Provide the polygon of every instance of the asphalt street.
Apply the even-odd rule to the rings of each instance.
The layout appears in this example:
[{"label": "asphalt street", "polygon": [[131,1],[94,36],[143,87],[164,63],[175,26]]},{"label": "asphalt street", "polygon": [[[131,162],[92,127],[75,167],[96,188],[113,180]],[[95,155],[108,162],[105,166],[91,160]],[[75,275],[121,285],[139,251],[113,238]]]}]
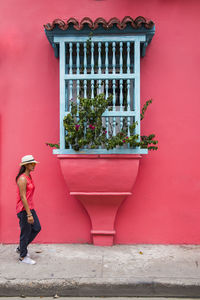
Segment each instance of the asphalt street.
[{"label": "asphalt street", "polygon": [[157,298],[141,297],[62,297],[57,296],[53,297],[24,297],[26,298],[18,297],[0,297],[0,300],[18,300],[22,299],[31,300],[42,300],[40,299],[49,300],[57,299],[64,300],[168,300],[166,299],[173,300],[199,300],[200,298],[161,298],[155,297]]}]

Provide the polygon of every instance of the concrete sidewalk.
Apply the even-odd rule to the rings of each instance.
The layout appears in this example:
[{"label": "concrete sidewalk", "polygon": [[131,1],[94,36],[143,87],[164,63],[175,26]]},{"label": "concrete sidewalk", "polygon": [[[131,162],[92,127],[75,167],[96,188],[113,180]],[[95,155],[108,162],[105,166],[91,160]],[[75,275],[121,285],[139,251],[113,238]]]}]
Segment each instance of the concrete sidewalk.
[{"label": "concrete sidewalk", "polygon": [[119,245],[111,247],[96,247],[92,245],[64,244],[57,245],[53,244],[43,245],[34,244],[29,247],[30,256],[37,261],[37,265],[28,265],[18,262],[18,256],[15,252],[16,245],[0,245],[0,296],[47,296],[51,297],[55,295],[79,297],[94,296],[114,297],[141,296],[156,297],[154,296],[189,297],[200,297],[200,246],[188,245],[177,246],[151,245]]}]

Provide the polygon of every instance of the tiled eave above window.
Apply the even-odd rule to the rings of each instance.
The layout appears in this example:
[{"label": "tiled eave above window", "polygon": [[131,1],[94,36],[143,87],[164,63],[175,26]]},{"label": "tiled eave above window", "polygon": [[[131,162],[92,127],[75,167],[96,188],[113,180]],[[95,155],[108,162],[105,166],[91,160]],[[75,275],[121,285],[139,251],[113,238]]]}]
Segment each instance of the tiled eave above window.
[{"label": "tiled eave above window", "polygon": [[44,26],[46,30],[51,31],[57,26],[60,30],[65,30],[69,29],[70,24],[71,25],[77,30],[82,30],[85,25],[87,25],[90,29],[95,30],[96,30],[101,24],[104,29],[109,29],[116,25],[116,27],[120,30],[124,30],[127,26],[127,24],[130,24],[132,28],[137,29],[143,27],[147,29],[151,29],[155,26],[154,25],[153,21],[149,20],[147,21],[144,17],[138,16],[135,20],[129,16],[125,16],[122,21],[115,17],[110,19],[108,22],[103,18],[101,17],[97,18],[94,22],[89,18],[87,17],[83,18],[80,22],[76,19],[75,18],[71,18],[67,21],[66,22],[60,19],[56,19],[51,23],[49,23],[45,25]]},{"label": "tiled eave above window", "polygon": [[104,35],[109,35],[113,34],[118,35],[146,35],[146,42],[141,44],[141,55],[144,56],[147,46],[151,41],[155,32],[155,24],[150,20],[146,20],[144,17],[140,16],[135,19],[129,16],[125,16],[121,22],[117,17],[112,18],[108,21],[101,17],[98,18],[94,21],[87,17],[83,18],[80,22],[75,18],[71,18],[66,21],[59,19],[55,19],[52,23],[48,23],[44,26],[46,35],[54,50],[55,56],[58,57],[59,55],[59,45],[54,42],[54,36],[88,36],[92,34],[93,36]]}]

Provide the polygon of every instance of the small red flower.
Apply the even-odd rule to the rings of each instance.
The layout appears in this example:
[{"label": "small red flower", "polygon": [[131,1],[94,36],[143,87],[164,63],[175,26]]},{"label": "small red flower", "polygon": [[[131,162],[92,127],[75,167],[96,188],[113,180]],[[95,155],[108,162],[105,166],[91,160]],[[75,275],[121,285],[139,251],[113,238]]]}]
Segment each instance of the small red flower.
[{"label": "small red flower", "polygon": [[94,126],[91,124],[90,123],[89,128],[92,130],[96,129],[95,128],[95,126]]},{"label": "small red flower", "polygon": [[80,126],[81,125],[77,124],[75,126],[76,131],[78,131]]}]

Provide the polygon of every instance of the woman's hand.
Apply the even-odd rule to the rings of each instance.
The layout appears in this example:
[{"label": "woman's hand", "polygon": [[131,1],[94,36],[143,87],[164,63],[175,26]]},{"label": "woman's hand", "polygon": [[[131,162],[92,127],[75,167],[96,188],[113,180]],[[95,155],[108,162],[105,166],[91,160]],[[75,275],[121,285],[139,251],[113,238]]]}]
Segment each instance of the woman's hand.
[{"label": "woman's hand", "polygon": [[29,224],[33,224],[34,223],[34,219],[32,215],[27,217],[27,221]]}]

